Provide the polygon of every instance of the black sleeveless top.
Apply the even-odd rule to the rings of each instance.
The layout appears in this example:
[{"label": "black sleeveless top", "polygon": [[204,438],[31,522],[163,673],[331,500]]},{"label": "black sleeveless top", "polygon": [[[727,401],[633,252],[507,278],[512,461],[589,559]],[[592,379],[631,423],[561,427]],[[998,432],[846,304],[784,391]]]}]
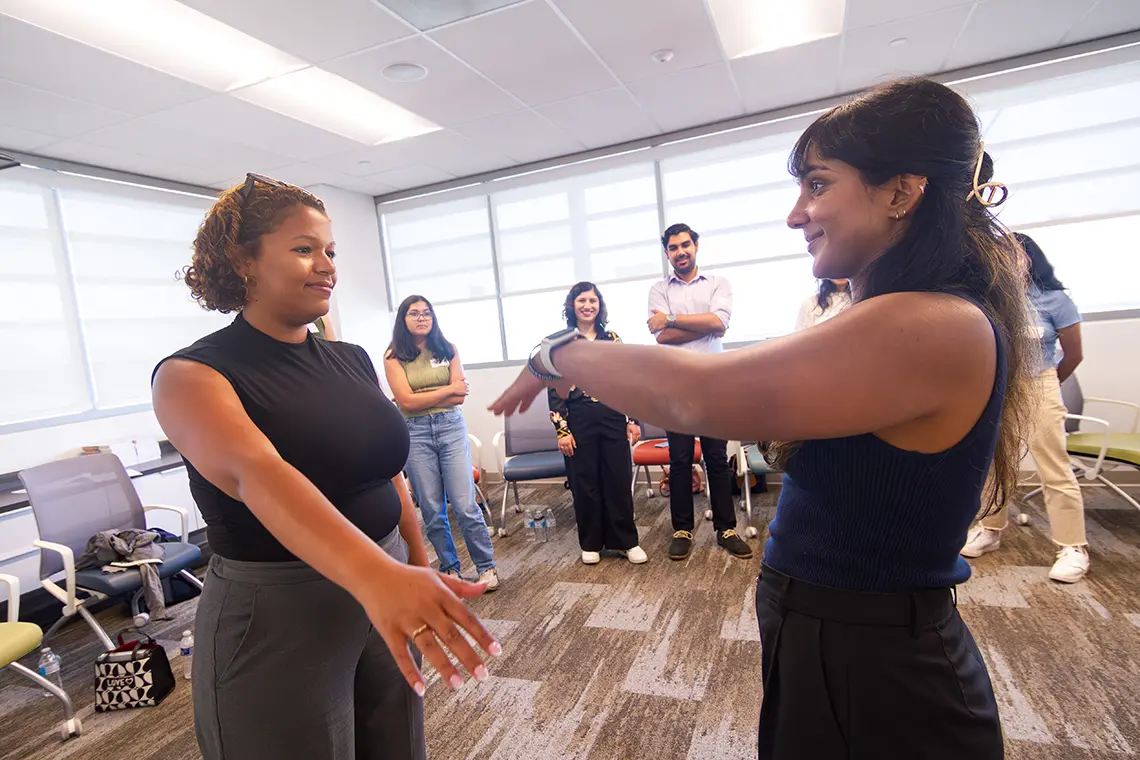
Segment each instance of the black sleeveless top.
[{"label": "black sleeveless top", "polygon": [[777,509],[764,550],[764,563],[790,577],[825,586],[871,592],[897,592],[951,586],[968,580],[971,568],[959,554],[972,521],[980,510],[980,496],[990,468],[998,438],[1007,381],[1005,350],[998,331],[991,321],[996,341],[996,371],[989,401],[971,430],[956,444],[940,453],[928,454],[898,449],[872,434],[806,442],[789,460]]},{"label": "black sleeveless top", "polygon": [[[329,342],[310,334],[299,344],[281,342],[254,328],[239,314],[232,324],[167,357],[190,360],[209,366],[230,382],[249,417],[275,447],[283,459],[304,474],[350,521],[375,540],[384,537],[397,527],[402,507],[392,479],[404,469],[409,449],[409,438],[402,415],[383,393],[374,367],[364,348],[344,342]],[[207,538],[212,550],[225,558],[246,561],[287,561],[296,559],[257,519],[245,504],[228,496],[202,476],[184,456],[195,501],[207,524]]]}]

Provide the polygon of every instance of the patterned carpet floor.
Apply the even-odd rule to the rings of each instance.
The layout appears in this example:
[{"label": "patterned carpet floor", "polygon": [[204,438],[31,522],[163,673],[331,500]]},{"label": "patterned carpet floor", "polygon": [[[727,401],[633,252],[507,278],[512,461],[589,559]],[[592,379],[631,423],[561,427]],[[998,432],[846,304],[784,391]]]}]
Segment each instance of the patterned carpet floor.
[{"label": "patterned carpet floor", "polygon": [[[755,732],[761,693],[760,648],[753,609],[753,582],[759,568],[763,529],[752,561],[735,560],[716,546],[709,523],[700,524],[693,554],[687,562],[669,562],[664,551],[671,534],[667,502],[638,495],[638,526],[651,562],[637,567],[618,557],[589,568],[580,564],[570,498],[560,485],[520,488],[524,506],[553,506],[559,523],[549,542],[529,541],[521,529],[495,543],[503,588],[471,604],[504,645],[504,655],[490,663],[491,679],[451,692],[431,677],[425,707],[429,755],[433,760],[628,760],[644,758],[743,760],[755,757]],[[1140,745],[1140,514],[1108,493],[1086,489],[1092,571],[1084,583],[1063,587],[1046,579],[1054,555],[1040,501],[1026,508],[1032,524],[1008,528],[1001,550],[974,561],[975,576],[959,590],[960,607],[983,652],[994,680],[1011,760],[1100,760],[1135,756]],[[13,672],[0,670],[0,760],[194,760],[199,758],[193,732],[190,682],[182,681],[160,707],[101,715],[93,713],[92,662],[99,647],[84,625],[71,625],[49,642],[63,656],[64,684],[78,705],[85,729],[82,738],[63,743],[56,734],[58,706]],[[191,625],[196,601],[171,608],[178,618],[151,631],[174,655],[181,630]],[[113,634],[129,623],[117,606],[98,616]],[[756,525],[762,527],[771,515],[772,494],[760,497]],[[514,526],[520,518],[507,510]]]}]

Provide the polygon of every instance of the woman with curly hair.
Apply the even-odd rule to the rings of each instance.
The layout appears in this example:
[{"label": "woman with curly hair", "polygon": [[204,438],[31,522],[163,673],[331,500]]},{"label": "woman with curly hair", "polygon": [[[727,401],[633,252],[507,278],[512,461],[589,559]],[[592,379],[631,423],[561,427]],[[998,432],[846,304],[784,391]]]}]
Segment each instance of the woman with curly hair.
[{"label": "woman with curly hair", "polygon": [[408,436],[401,414],[382,392],[371,359],[361,347],[312,336],[307,326],[326,313],[337,279],[331,222],[320,199],[301,189],[251,173],[243,185],[224,191],[202,221],[184,277],[194,296],[205,308],[238,314],[231,324],[162,360],[153,375],[154,410],[164,430],[185,459],[194,498],[205,520],[213,555],[197,612],[194,705],[197,738],[205,760],[425,758],[422,701],[425,685],[413,647],[424,654],[453,689],[464,683],[443,645],[477,681],[488,676],[482,660],[460,631],[467,631],[489,655],[499,654],[499,645],[460,599],[481,594],[485,587],[431,572],[410,497],[401,475],[408,453]]},{"label": "woman with curly hair", "polygon": [[[649,559],[639,544],[630,485],[631,477],[630,441],[636,443],[641,432],[635,422],[601,403],[582,388],[572,387],[564,397],[549,389],[550,416],[557,432],[559,449],[566,458],[572,491],[583,564],[599,564],[603,548],[618,552],[635,564],[645,563]],[[569,328],[575,328],[588,339],[621,343],[617,334],[607,329],[608,316],[603,296],[592,282],[578,282],[568,293],[563,306],[563,316]]]}]

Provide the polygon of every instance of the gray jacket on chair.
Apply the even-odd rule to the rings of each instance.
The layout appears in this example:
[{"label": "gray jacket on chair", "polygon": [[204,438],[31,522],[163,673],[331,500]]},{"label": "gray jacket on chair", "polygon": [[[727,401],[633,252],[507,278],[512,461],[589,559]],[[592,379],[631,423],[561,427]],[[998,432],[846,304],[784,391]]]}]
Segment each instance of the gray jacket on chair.
[{"label": "gray jacket on chair", "polygon": [[76,569],[80,570],[109,565],[113,563],[139,562],[137,568],[141,575],[144,594],[151,618],[156,620],[166,618],[165,601],[160,577],[154,565],[156,560],[160,562],[165,555],[163,547],[155,541],[160,537],[153,531],[137,529],[101,531],[88,540],[85,552],[76,560]]}]

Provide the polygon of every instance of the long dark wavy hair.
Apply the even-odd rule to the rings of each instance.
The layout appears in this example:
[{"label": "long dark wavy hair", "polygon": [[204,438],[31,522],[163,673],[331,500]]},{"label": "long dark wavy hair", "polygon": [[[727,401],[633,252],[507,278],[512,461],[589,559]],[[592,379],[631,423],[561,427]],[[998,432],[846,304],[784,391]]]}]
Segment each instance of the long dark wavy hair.
[{"label": "long dark wavy hair", "polygon": [[[819,280],[816,298],[818,306],[821,311],[826,310],[830,304],[831,296],[839,291],[839,287],[834,280],[823,278]],[[850,290],[850,283],[846,286]]]},{"label": "long dark wavy hair", "polygon": [[1029,273],[1032,283],[1043,291],[1060,290],[1065,290],[1064,286],[1057,277],[1053,267],[1038,244],[1029,236],[1023,233],[1014,233],[1014,236],[1021,245],[1028,256],[1029,262]]},{"label": "long dark wavy hair", "polygon": [[594,291],[598,298],[599,306],[597,315],[595,319],[595,329],[600,334],[605,332],[608,321],[608,313],[604,299],[600,291],[592,282],[582,281],[574,285],[568,293],[563,306],[563,315],[569,328],[577,327],[578,321],[575,312],[574,304],[577,297],[589,291]]},{"label": "long dark wavy hair", "polygon": [[406,323],[406,316],[412,305],[419,302],[423,302],[432,313],[432,327],[427,337],[426,347],[434,359],[450,361],[456,354],[454,346],[446,340],[441,330],[438,318],[429,300],[421,295],[410,295],[402,301],[397,310],[392,340],[386,352],[387,357],[393,357],[403,362],[412,362],[421,354],[413,336]]},{"label": "long dark wavy hair", "polygon": [[[903,173],[928,178],[923,197],[904,233],[860,275],[858,298],[863,300],[894,292],[959,292],[975,300],[994,323],[1004,347],[1008,382],[993,467],[993,488],[987,490],[987,510],[1005,503],[1016,487],[1028,413],[1033,405],[1030,393],[1031,359],[1035,350],[1029,338],[1029,306],[1019,258],[1023,255],[1019,245],[972,192],[980,147],[979,120],[963,97],[944,85],[922,78],[906,78],[881,85],[819,117],[800,137],[789,159],[789,171],[797,178],[805,177],[808,151],[814,148],[821,157],[842,161],[858,170],[867,186],[878,186]],[[770,443],[767,453],[772,464],[782,468],[796,451],[799,443]],[[979,183],[989,182],[993,174],[993,160],[984,153]]]}]

